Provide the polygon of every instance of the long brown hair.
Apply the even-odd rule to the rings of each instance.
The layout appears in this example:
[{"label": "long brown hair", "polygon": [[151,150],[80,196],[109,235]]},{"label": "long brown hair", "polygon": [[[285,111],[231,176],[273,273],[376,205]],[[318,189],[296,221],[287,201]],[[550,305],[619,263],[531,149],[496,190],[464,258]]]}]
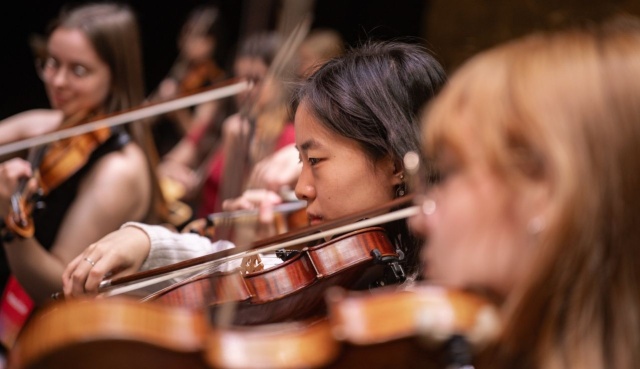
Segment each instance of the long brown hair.
[{"label": "long brown hair", "polygon": [[552,33],[536,34],[501,46],[475,57],[459,70],[430,109],[426,119],[424,148],[431,157],[445,144],[464,152],[460,144],[462,131],[471,132],[482,148],[485,159],[515,192],[535,182],[544,181],[549,185],[552,205],[545,219],[546,226],[535,238],[536,256],[526,277],[507,297],[505,304],[505,324],[494,367],[543,368],[635,368],[640,361],[640,273],[636,271],[640,256],[640,87],[640,28],[636,20],[610,22],[600,26],[583,27]]},{"label": "long brown hair", "polygon": [[[68,7],[63,7],[58,17],[49,26],[49,33],[60,27],[80,30],[85,34],[101,59],[109,66],[112,78],[109,94],[102,107],[102,113],[112,113],[127,110],[140,105],[145,100],[141,41],[138,23],[136,15],[132,8],[125,4],[107,2],[101,3],[96,2]],[[134,139],[144,150],[149,163],[149,170],[154,186],[152,190],[152,207],[149,211],[148,221],[153,222],[159,221],[154,213],[166,213],[155,170],[158,160],[157,153],[150,130],[147,125],[133,123],[127,126],[127,130],[131,133]]]}]

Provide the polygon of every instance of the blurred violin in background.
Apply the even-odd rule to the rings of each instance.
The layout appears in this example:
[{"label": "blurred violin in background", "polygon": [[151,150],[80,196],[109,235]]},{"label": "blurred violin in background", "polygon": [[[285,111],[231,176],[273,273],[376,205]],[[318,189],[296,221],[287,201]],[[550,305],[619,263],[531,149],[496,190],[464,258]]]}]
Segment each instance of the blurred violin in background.
[{"label": "blurred violin in background", "polygon": [[203,311],[166,306],[155,303],[141,304],[128,299],[70,300],[55,303],[40,313],[26,326],[9,359],[9,369],[60,368],[119,368],[123,369],[168,368],[272,368],[276,369],[315,368],[440,368],[479,364],[482,356],[494,343],[500,328],[497,310],[490,301],[478,295],[433,285],[420,284],[403,291],[387,287],[370,292],[353,292],[338,288],[330,289],[326,295],[329,313],[326,317],[305,319],[300,321],[251,326],[212,327]]}]

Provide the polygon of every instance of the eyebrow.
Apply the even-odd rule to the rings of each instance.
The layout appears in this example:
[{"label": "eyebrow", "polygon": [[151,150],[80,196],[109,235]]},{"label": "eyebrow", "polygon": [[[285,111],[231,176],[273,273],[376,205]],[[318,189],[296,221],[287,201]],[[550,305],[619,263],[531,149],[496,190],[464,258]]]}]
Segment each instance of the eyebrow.
[{"label": "eyebrow", "polygon": [[300,151],[306,152],[310,149],[317,148],[322,146],[319,142],[314,139],[310,139],[302,143],[300,146],[296,145],[296,148]]}]

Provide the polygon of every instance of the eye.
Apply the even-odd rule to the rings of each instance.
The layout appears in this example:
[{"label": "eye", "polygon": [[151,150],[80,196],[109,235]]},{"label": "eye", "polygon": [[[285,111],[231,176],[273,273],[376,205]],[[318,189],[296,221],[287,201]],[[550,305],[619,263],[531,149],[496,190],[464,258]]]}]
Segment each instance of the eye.
[{"label": "eye", "polygon": [[427,184],[432,186],[444,184],[450,177],[453,173],[455,175],[456,167],[449,165],[437,165],[430,169],[426,177]]},{"label": "eye", "polygon": [[58,63],[54,58],[50,57],[47,57],[42,63],[42,68],[45,69],[55,69],[58,67]]},{"label": "eye", "polygon": [[308,158],[308,161],[311,166],[313,166],[320,162],[320,159],[316,158]]},{"label": "eye", "polygon": [[73,65],[72,71],[73,75],[77,77],[83,77],[87,75],[88,73],[88,69],[85,67],[81,65],[75,65],[74,67]]}]

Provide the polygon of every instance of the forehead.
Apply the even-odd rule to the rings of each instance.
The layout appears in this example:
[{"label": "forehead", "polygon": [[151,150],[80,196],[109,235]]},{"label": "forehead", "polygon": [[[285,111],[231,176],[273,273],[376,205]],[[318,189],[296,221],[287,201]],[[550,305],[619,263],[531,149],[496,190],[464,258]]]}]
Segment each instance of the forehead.
[{"label": "forehead", "polygon": [[333,135],[338,136],[337,134],[328,130],[311,112],[308,107],[307,103],[303,100],[299,105],[295,113],[294,122],[295,135],[296,145],[299,150],[304,151],[326,145]]},{"label": "forehead", "polygon": [[304,99],[303,99],[296,111],[294,122],[296,147],[302,152],[316,149],[330,151],[333,153],[338,153],[343,151],[356,152],[363,157],[368,157],[357,141],[339,134],[328,128],[318,119],[313,115]]},{"label": "forehead", "polygon": [[85,33],[77,29],[71,28],[57,28],[51,35],[48,42],[48,51],[53,57],[60,58],[66,57],[70,59],[87,62],[101,60],[95,49],[88,38]]}]

